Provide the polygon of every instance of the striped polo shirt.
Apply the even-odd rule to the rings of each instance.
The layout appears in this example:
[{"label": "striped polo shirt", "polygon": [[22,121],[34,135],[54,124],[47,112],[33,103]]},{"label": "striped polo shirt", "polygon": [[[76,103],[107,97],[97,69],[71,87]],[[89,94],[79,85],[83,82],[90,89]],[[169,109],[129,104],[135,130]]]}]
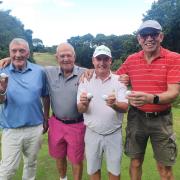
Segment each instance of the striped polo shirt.
[{"label": "striped polo shirt", "polygon": [[[180,81],[180,54],[170,51],[161,47],[160,52],[160,56],[156,58],[149,64],[147,62],[144,58],[144,51],[141,51],[137,53],[130,55],[127,59],[117,71],[117,74],[128,74],[130,78],[131,82],[132,90],[135,91],[140,91],[152,94],[158,94],[166,91],[167,90],[167,86],[168,84],[172,84],[179,83]],[[162,111],[170,107],[170,104],[146,104],[146,105],[139,107],[138,108],[146,112],[157,112]]]}]

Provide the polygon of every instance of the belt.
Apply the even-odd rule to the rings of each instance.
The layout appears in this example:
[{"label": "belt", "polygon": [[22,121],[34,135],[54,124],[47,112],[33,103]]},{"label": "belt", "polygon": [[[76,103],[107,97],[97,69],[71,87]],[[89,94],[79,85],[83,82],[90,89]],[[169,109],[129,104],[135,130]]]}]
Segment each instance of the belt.
[{"label": "belt", "polygon": [[138,109],[138,108],[131,106],[131,108],[135,111],[139,112],[140,113],[147,118],[150,117],[148,118],[152,118],[160,116],[167,115],[171,112],[171,108],[169,108],[163,111],[159,112],[145,112],[141,110]]},{"label": "belt", "polygon": [[81,122],[85,121],[84,120],[82,116],[81,117],[72,119],[68,118],[63,118],[61,119],[56,116],[55,115],[53,112],[53,116],[58,120],[65,124],[73,124]]}]

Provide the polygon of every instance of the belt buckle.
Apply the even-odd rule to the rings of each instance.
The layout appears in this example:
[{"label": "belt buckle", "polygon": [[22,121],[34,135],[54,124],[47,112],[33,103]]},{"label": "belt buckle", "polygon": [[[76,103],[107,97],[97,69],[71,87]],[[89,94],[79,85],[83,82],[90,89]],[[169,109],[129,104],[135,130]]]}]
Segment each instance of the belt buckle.
[{"label": "belt buckle", "polygon": [[158,116],[158,112],[154,112],[154,116],[157,117]]},{"label": "belt buckle", "polygon": [[148,118],[149,117],[149,113],[145,112],[145,117]]},{"label": "belt buckle", "polygon": [[146,118],[153,117],[158,117],[158,112],[146,112],[145,115]]}]

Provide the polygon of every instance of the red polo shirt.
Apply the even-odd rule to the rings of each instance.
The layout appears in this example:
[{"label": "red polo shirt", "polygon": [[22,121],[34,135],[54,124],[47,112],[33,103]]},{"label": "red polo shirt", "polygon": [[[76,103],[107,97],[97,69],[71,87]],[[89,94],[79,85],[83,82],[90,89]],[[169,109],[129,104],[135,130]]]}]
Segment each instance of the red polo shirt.
[{"label": "red polo shirt", "polygon": [[[167,86],[168,84],[172,84],[179,83],[180,81],[180,54],[170,51],[161,47],[160,52],[160,56],[156,58],[149,65],[147,62],[144,58],[144,53],[143,51],[130,55],[122,65],[117,71],[117,75],[124,74],[128,74],[130,78],[131,82],[132,90],[135,91],[141,91],[153,94],[158,94],[166,91],[167,90]],[[146,105],[139,107],[138,108],[146,112],[157,112],[162,111],[166,109],[171,105],[169,104],[146,104]]]}]

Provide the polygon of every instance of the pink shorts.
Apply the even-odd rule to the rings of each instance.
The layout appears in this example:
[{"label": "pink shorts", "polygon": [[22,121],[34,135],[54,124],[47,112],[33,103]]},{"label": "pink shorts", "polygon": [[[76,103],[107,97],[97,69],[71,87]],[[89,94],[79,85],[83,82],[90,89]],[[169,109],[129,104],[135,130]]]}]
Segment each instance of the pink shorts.
[{"label": "pink shorts", "polygon": [[52,157],[56,159],[59,158],[63,158],[67,156],[70,161],[74,164],[80,163],[84,158],[84,142],[85,126],[83,122],[72,124],[65,124],[58,120],[53,116],[49,119],[48,144],[49,146],[49,153]]}]

